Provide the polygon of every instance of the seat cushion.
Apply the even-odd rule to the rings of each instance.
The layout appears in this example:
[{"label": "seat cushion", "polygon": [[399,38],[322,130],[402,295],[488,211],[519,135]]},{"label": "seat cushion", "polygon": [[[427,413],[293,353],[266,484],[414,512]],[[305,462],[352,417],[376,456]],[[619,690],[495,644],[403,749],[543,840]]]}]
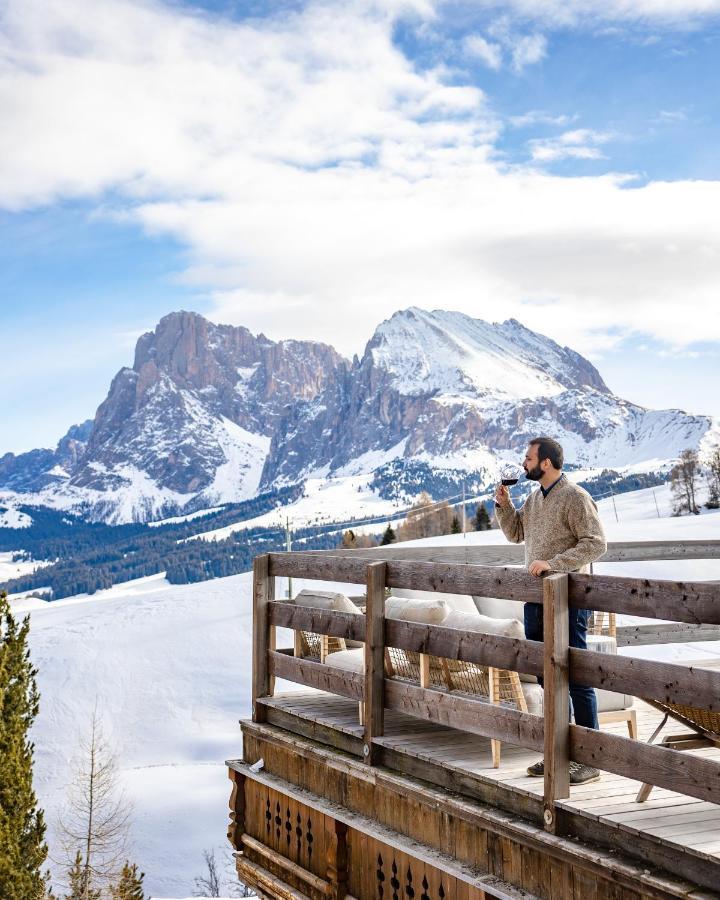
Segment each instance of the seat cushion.
[{"label": "seat cushion", "polygon": [[385,601],[385,618],[412,622],[422,624],[437,625],[442,624],[449,612],[449,606],[445,600],[434,599],[430,600],[416,599],[409,599],[392,596]]},{"label": "seat cushion", "polygon": [[360,648],[346,650],[330,653],[325,659],[325,664],[343,670],[364,673],[364,650]]},{"label": "seat cushion", "polygon": [[355,604],[344,594],[337,592],[321,591],[305,589],[298,593],[292,602],[299,606],[317,608],[327,610],[361,614],[361,612]]},{"label": "seat cushion", "polygon": [[612,692],[601,689],[596,689],[597,706],[598,712],[606,712],[627,709],[633,706],[634,700],[633,696]]},{"label": "seat cushion", "polygon": [[535,681],[534,683],[521,681],[521,687],[528,709],[528,713],[535,715],[542,716],[543,712],[544,695],[543,688]]},{"label": "seat cushion", "polygon": [[440,592],[422,591],[406,589],[392,589],[392,596],[404,599],[413,599],[430,601],[435,600],[442,600],[446,602],[450,610],[455,610],[470,613],[476,612],[475,603],[470,595],[455,594]]},{"label": "seat cushion", "polygon": [[442,623],[443,627],[457,628],[465,631],[499,635],[519,639],[524,639],[524,627],[522,622],[516,619],[500,619],[482,615],[477,612],[468,613],[451,610]]}]

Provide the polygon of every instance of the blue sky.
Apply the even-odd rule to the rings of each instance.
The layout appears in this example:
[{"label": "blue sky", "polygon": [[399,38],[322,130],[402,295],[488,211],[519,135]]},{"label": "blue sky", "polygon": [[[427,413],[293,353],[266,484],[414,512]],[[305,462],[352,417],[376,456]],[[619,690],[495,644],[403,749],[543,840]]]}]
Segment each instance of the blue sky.
[{"label": "blue sky", "polygon": [[407,305],[456,309],[495,322],[512,316],[591,357],[613,390],[636,403],[720,415],[716,375],[719,360],[720,202],[720,2],[640,0],[631,7],[617,0],[446,3],[429,0],[198,4],[73,0],[49,7],[34,0],[7,0],[0,15],[0,181],[0,325],[6,377],[0,384],[5,426],[0,453],[53,445],[71,424],[92,416],[119,366],[132,364],[134,339],[172,309],[187,308],[276,337],[318,338],[349,354],[360,352],[378,322]]}]

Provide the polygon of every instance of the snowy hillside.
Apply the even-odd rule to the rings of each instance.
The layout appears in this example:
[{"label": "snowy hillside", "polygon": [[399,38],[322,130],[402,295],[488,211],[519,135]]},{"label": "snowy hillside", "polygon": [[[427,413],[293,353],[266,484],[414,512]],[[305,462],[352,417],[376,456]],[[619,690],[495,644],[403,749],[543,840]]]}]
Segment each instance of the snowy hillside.
[{"label": "snowy hillside", "polygon": [[[33,735],[36,746],[36,786],[52,830],[80,730],[87,726],[95,702],[120,755],[124,786],[135,801],[134,857],[146,875],[149,894],[159,897],[185,897],[192,893],[194,877],[201,873],[203,848],[224,850],[228,785],[223,760],[242,755],[238,719],[250,715],[251,575],[247,574],[181,587],[172,587],[159,575],[88,596],[48,604],[34,599],[15,602],[16,611],[29,610],[32,618],[31,643],[33,660],[38,669],[43,704]],[[720,512],[669,519],[667,487],[637,492],[599,504],[609,540],[720,539]],[[599,572],[679,579],[720,579],[720,560],[613,564],[598,564]],[[680,661],[720,660],[720,642],[648,647],[637,654]],[[504,543],[499,530],[428,539],[417,544]],[[289,634],[280,635],[280,644],[290,645]],[[282,596],[286,585],[280,581],[277,595]],[[295,580],[296,592],[304,584]]]}]

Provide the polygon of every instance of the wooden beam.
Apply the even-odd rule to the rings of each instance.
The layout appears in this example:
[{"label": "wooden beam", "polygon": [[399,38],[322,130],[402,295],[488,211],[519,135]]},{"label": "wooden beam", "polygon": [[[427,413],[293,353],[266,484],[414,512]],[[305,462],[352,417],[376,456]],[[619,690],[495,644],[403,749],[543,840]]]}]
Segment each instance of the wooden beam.
[{"label": "wooden beam", "polygon": [[569,601],[571,606],[602,611],[612,611],[631,615],[697,624],[720,624],[720,584],[711,582],[684,583],[680,582],[581,574],[573,573],[569,575]]},{"label": "wooden beam", "polygon": [[244,844],[248,849],[270,861],[275,866],[289,874],[298,880],[304,882],[314,890],[328,897],[334,896],[332,886],[327,880],[322,879],[311,872],[305,869],[248,834],[243,834],[242,839]]},{"label": "wooden beam", "polygon": [[360,641],[365,641],[365,615],[300,606],[284,601],[269,603],[269,613],[271,622],[277,626]]},{"label": "wooden beam", "polygon": [[353,699],[360,700],[364,698],[364,677],[360,673],[344,671],[309,659],[300,659],[277,652],[272,651],[268,654],[270,672],[276,677]]},{"label": "wooden beam", "polygon": [[367,595],[366,614],[365,656],[364,709],[364,739],[363,754],[366,762],[370,765],[377,764],[377,753],[373,743],[375,737],[381,737],[384,732],[384,691],[385,637],[384,598],[386,570],[386,562],[374,562],[367,565],[366,580]]},{"label": "wooden beam", "polygon": [[543,751],[543,718],[475,699],[468,695],[425,689],[409,682],[393,679],[385,679],[385,708],[398,710],[415,717],[499,740],[530,749]]},{"label": "wooden beam", "polygon": [[252,674],[252,705],[254,721],[264,722],[264,708],[256,703],[258,698],[272,695],[274,686],[268,663],[268,652],[275,649],[275,628],[271,624],[268,613],[268,604],[274,600],[275,578],[269,573],[269,554],[256,556],[253,563],[253,641]]},{"label": "wooden beam", "polygon": [[568,576],[563,574],[553,574],[543,578],[544,602],[543,616],[544,660],[544,803],[543,819],[546,830],[555,833],[558,829],[556,801],[569,797],[569,637]]},{"label": "wooden beam", "polygon": [[678,703],[716,712],[720,711],[720,671],[578,649],[570,648],[570,669],[573,681],[584,685],[662,702]]},{"label": "wooden beam", "polygon": [[[498,597],[523,601],[542,602],[542,586],[539,580],[518,569],[437,563],[406,560],[387,560],[386,586],[392,587]],[[314,552],[295,552],[287,553],[270,553],[270,570],[272,575],[336,581],[360,585],[365,584],[365,572],[369,559],[362,557],[324,556]]]},{"label": "wooden beam", "polygon": [[602,732],[576,725],[570,725],[570,757],[579,762],[632,779],[639,780],[720,805],[720,764],[716,761],[657,745],[650,745],[607,732]]},{"label": "wooden beam", "polygon": [[[576,574],[569,574],[569,602],[570,606],[699,624],[720,624],[720,584],[711,582],[681,583],[669,581]],[[387,559],[386,586],[393,587],[487,596],[542,603],[542,582],[522,570],[461,564]],[[310,552],[270,553],[270,574],[363,584],[365,579],[366,557],[324,556]]]},{"label": "wooden beam", "polygon": [[388,619],[386,623],[386,642],[388,646],[430,655],[517,671],[538,676],[543,674],[543,652],[542,643],[489,634],[463,631],[459,629],[440,626],[433,626]]},{"label": "wooden beam", "polygon": [[[406,546],[402,544],[357,550],[337,548],[332,550],[310,551],[320,556],[344,556],[356,558],[362,557],[370,561],[378,559],[409,559],[492,566],[502,566],[525,563],[524,546],[509,544],[459,547],[457,545],[422,547]],[[599,561],[606,562],[689,559],[720,559],[720,541],[707,540],[683,541],[648,541],[608,542],[607,551]]]},{"label": "wooden beam", "polygon": [[696,625],[681,623],[653,623],[645,625],[629,625],[617,627],[617,646],[654,645],[672,643],[680,643],[700,641],[720,641],[720,626],[714,625]]}]

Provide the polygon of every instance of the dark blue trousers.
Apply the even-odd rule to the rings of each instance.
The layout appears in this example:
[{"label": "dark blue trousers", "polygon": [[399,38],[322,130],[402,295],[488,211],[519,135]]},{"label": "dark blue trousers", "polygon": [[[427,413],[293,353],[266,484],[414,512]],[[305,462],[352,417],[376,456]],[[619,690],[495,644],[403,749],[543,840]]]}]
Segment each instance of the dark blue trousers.
[{"label": "dark blue trousers", "polygon": [[[571,682],[569,688],[571,703],[571,715],[573,711],[575,723],[589,728],[598,729],[597,706],[596,694],[593,688],[578,685]],[[590,611],[570,607],[569,612],[569,645],[574,648],[587,649],[586,636]],[[543,605],[527,602],[524,606],[524,620],[526,639],[543,642]],[[542,685],[542,678],[538,678],[538,682]]]}]

